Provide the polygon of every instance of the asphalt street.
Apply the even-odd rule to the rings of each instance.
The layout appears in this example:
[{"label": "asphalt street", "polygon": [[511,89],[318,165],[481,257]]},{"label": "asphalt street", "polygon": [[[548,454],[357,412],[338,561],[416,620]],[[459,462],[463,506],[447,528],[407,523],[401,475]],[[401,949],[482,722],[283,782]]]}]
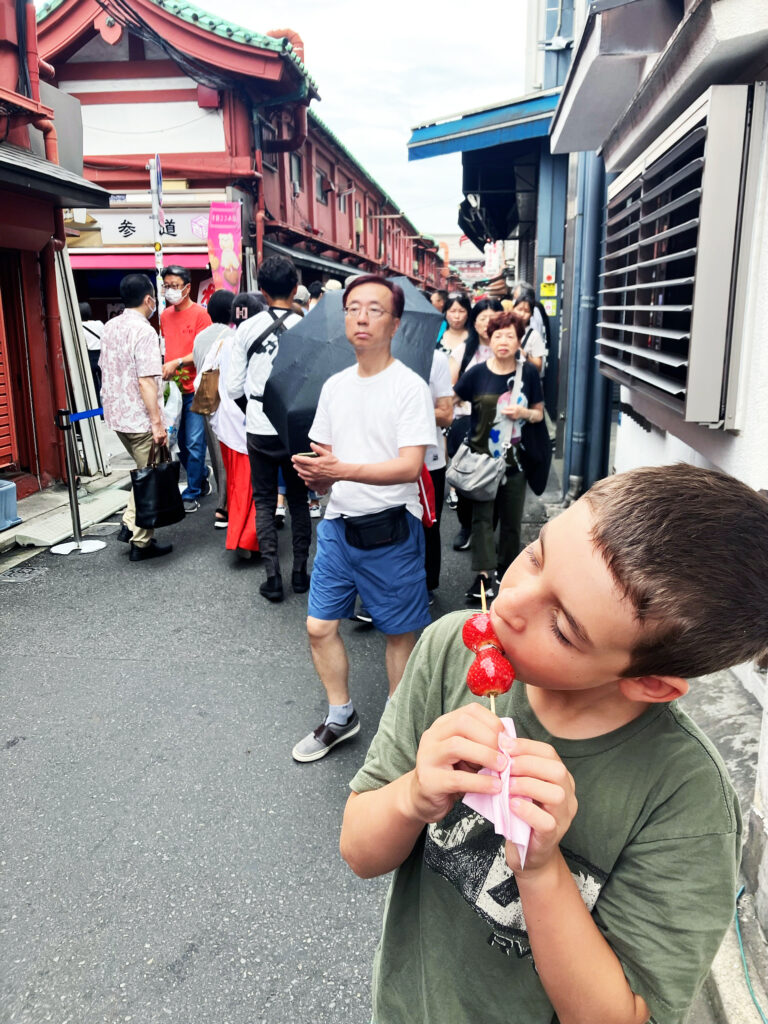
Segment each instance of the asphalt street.
[{"label": "asphalt street", "polygon": [[[0,1021],[17,1024],[167,1021],[171,1024],[290,1024],[370,1021],[370,973],[388,880],[360,881],[337,853],[340,824],[349,784],[375,731],[387,693],[381,635],[351,622],[342,625],[351,663],[352,692],[362,720],[361,734],[318,763],[298,766],[290,757],[292,744],[322,721],[324,696],[311,664],[305,633],[306,597],[290,594],[282,605],[270,605],[256,592],[264,570],[224,551],[224,533],[211,528],[216,495],[206,499],[200,512],[157,536],[176,545],[171,557],[135,564],[104,525],[105,550],[87,555],[38,554],[1,584],[0,750]],[[469,552],[453,553],[456,516],[445,508],[445,567],[434,616],[461,606],[470,579]],[[284,574],[290,574],[289,528],[280,535]],[[530,529],[537,530],[544,508],[534,501]]]}]

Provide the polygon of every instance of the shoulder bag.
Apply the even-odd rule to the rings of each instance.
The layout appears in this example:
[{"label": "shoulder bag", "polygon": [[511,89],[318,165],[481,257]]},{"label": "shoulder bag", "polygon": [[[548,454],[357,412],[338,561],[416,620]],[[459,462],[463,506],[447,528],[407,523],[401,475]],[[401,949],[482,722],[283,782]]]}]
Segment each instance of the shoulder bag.
[{"label": "shoulder bag", "polygon": [[504,457],[495,458],[489,454],[474,452],[466,442],[461,442],[446,472],[446,483],[471,500],[480,502],[493,501],[503,478],[508,468]]},{"label": "shoulder bag", "polygon": [[521,440],[516,452],[520,466],[532,491],[537,495],[541,495],[546,487],[550,470],[552,454],[552,443],[545,419],[535,423],[523,422],[521,434]]},{"label": "shoulder bag", "polygon": [[[219,367],[215,366],[201,371],[199,384],[190,407],[193,412],[204,415],[210,415],[216,412],[220,403],[219,384],[220,372]],[[214,355],[213,362],[219,354],[223,343],[224,334],[230,329],[227,325],[218,337],[219,345]]]},{"label": "shoulder bag", "polygon": [[[481,502],[495,500],[498,489],[509,467],[505,455],[496,458],[488,453],[474,452],[465,440],[459,446],[446,472],[446,482],[471,500]],[[510,400],[511,405],[516,404],[522,387],[522,362],[516,374]]]}]

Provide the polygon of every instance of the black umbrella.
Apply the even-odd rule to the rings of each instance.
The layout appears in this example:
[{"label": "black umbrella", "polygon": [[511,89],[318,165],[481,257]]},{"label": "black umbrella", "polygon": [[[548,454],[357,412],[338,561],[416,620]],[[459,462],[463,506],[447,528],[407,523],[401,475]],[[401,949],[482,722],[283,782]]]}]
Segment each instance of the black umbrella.
[{"label": "black umbrella", "polygon": [[[346,336],[341,292],[326,292],[321,300],[301,321],[281,336],[278,351],[264,394],[264,411],[291,453],[310,451],[308,436],[323,384],[332,375],[355,363],[355,353]],[[395,277],[392,282],[399,284],[405,295],[404,313],[392,344],[392,354],[428,382],[442,316],[406,277]]]}]

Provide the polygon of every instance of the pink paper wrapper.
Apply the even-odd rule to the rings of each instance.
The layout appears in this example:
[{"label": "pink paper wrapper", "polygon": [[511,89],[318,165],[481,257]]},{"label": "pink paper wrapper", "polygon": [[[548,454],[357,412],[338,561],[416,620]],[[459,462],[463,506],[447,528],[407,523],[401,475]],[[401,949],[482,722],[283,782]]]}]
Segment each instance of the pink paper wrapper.
[{"label": "pink paper wrapper", "polygon": [[[480,774],[496,776],[502,779],[502,791],[497,794],[486,794],[470,793],[465,795],[463,802],[492,823],[496,833],[513,842],[518,849],[521,865],[524,867],[530,836],[530,826],[512,812],[509,805],[510,797],[509,789],[510,765],[509,759],[507,765],[501,773],[484,768],[480,770]],[[517,738],[512,718],[501,718],[505,735],[512,739]]]}]

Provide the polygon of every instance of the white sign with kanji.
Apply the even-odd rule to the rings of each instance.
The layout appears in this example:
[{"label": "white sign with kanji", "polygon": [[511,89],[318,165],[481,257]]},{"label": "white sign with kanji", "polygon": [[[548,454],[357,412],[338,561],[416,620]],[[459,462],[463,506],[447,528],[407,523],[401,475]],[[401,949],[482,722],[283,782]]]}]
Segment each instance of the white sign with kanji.
[{"label": "white sign with kanji", "polygon": [[[152,245],[154,241],[151,214],[148,210],[115,209],[90,211],[101,229],[102,244],[106,246],[135,245]],[[174,210],[170,207],[165,207],[165,224],[160,230],[164,242],[170,244],[185,244],[198,245],[206,243],[208,230],[208,209],[194,209]]]}]

